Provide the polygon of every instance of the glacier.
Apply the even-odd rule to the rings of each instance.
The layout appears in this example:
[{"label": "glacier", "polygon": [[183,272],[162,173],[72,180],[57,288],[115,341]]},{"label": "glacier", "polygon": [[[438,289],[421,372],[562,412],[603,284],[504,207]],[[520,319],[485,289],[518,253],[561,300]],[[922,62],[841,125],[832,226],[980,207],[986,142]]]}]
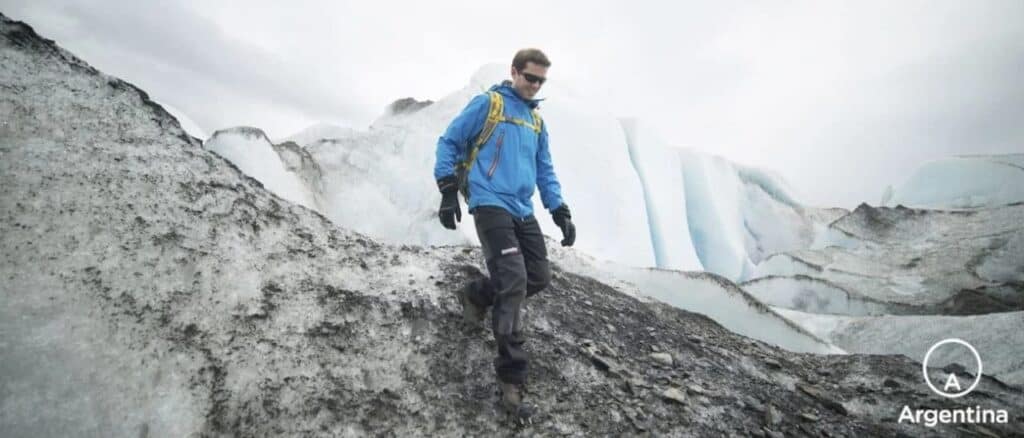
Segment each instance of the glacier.
[{"label": "glacier", "polygon": [[248,127],[237,127],[217,131],[204,143],[204,147],[231,161],[248,175],[259,181],[274,193],[292,202],[316,210],[314,191],[294,172],[289,171],[286,167],[285,160],[275,152],[274,146],[260,129]]},{"label": "glacier", "polygon": [[881,205],[893,207],[903,205],[909,207],[943,209],[962,209],[992,207],[1024,201],[1024,154],[1005,154],[1001,155],[982,155],[960,156],[929,162],[919,167],[901,184],[883,193]]},{"label": "glacier", "polygon": [[[705,270],[736,281],[748,278],[754,266],[772,253],[811,246],[819,229],[845,211],[838,209],[821,209],[804,206],[780,176],[758,169],[745,167],[696,150],[679,148],[660,139],[656,128],[634,119],[619,119],[599,103],[553,80],[543,88],[542,115],[550,130],[552,159],[581,237],[575,248],[597,258],[630,266],[677,270]],[[478,243],[473,227],[465,223],[454,233],[438,227],[436,216],[438,197],[430,173],[437,137],[470,99],[506,77],[507,65],[487,64],[474,73],[466,86],[434,102],[422,104],[412,111],[382,114],[366,131],[320,123],[285,138],[308,150],[323,169],[323,211],[331,220],[385,241],[428,245]],[[558,230],[546,212],[536,212],[543,230],[554,238]],[[290,180],[272,184],[258,177],[273,191],[276,186],[294,192]],[[290,177],[277,173],[263,178]]]},{"label": "glacier", "polygon": [[920,361],[929,346],[942,339],[957,338],[969,341],[984,358],[985,372],[1015,385],[1024,382],[1020,350],[1024,337],[1024,203],[1015,203],[964,210],[943,210],[860,206],[830,224],[813,247],[775,254],[756,267],[751,278],[739,286],[783,316],[849,353],[903,354]]},{"label": "glacier", "polygon": [[[575,265],[575,270],[607,281],[622,280],[645,295],[708,316],[733,331],[797,351],[827,353],[843,350],[809,333],[731,284],[748,276],[763,258],[775,252],[810,246],[826,222],[846,211],[804,207],[781,178],[766,171],[741,166],[697,151],[673,147],[659,137],[655,129],[638,120],[616,118],[594,101],[553,81],[543,89],[542,114],[550,129],[552,156],[566,202],[572,207],[578,231],[584,236],[570,252],[549,243],[549,253],[564,260],[576,252],[593,262]],[[310,190],[323,200],[321,211],[333,222],[392,244],[443,245],[479,245],[472,222],[463,205],[463,224],[453,232],[440,227],[436,216],[438,197],[431,173],[437,136],[471,98],[507,76],[507,66],[494,64],[481,67],[464,88],[410,111],[384,113],[365,131],[319,123],[280,140],[305,149],[322,170],[322,190]],[[559,231],[545,211],[535,213],[549,238]],[[260,150],[271,150],[266,141],[260,138]],[[709,271],[710,278],[689,271]],[[281,183],[270,183],[265,185],[272,191]]]},{"label": "glacier", "polygon": [[[259,130],[224,130],[207,149],[175,118],[134,85],[103,74],[24,25],[0,16],[0,115],[0,180],[7,189],[0,196],[0,278],[0,358],[0,427],[10,436],[350,436],[381,435],[494,436],[510,432],[492,412],[493,377],[486,372],[494,355],[485,338],[459,331],[458,306],[450,291],[483,269],[479,249],[469,245],[388,245],[330,222],[322,213],[281,196],[323,193],[328,172],[295,138],[273,144]],[[550,289],[530,300],[527,316],[536,364],[530,393],[548,416],[518,431],[525,435],[803,435],[888,436],[921,431],[892,421],[898,406],[937,400],[920,387],[920,365],[903,356],[794,354],[749,338],[764,339],[795,351],[838,352],[826,340],[876,340],[874,351],[913,353],[949,328],[984,336],[970,337],[1002,379],[1019,380],[1020,311],[978,315],[862,316],[822,315],[769,306],[721,275],[629,266],[596,259],[577,249],[552,246],[554,277]],[[905,246],[984,240],[989,246],[966,246],[968,269],[986,282],[973,292],[998,301],[1010,298],[1020,278],[1019,204],[994,210],[944,212],[859,209],[829,224],[822,248],[859,255],[903,256]],[[825,254],[770,255],[769,251],[806,239],[804,230],[767,237],[757,230],[795,214],[816,224],[835,210],[796,209],[761,173],[712,159],[702,164],[742,202],[765,201],[785,214],[755,218],[742,207],[717,212],[715,218],[742,219],[747,230],[730,237],[749,262],[761,259],[812,272],[829,271]],[[406,144],[349,143],[337,138],[319,142],[320,153],[336,153],[342,164],[370,172],[405,163],[380,161]],[[1019,388],[985,376],[976,391],[961,400],[1016,412],[1024,403]],[[1014,424],[971,428],[935,427],[934,432],[1008,435],[1019,431],[1019,415]],[[639,217],[648,224],[680,222],[679,200],[670,198],[658,219]],[[925,279],[937,264],[933,257],[898,266]],[[651,139],[626,132],[634,164],[646,158],[633,147]],[[699,257],[697,249],[672,255],[679,264]],[[710,318],[659,303],[641,293],[707,314]],[[805,306],[805,310],[842,313],[842,307]],[[401,129],[383,128],[381,139],[391,139]],[[657,183],[648,169],[641,172],[643,184]],[[388,201],[399,209],[411,204],[401,197]],[[666,235],[640,227],[654,242]],[[682,179],[676,197],[695,186]],[[672,174],[686,158],[660,169]],[[888,274],[863,268],[858,275]],[[701,189],[714,195],[721,185]]]},{"label": "glacier", "polygon": [[[617,284],[642,296],[706,315],[732,331],[795,351],[916,354],[925,340],[943,333],[953,336],[952,327],[995,327],[1015,333],[1014,318],[1001,314],[1022,309],[1020,259],[1024,245],[1019,223],[1024,213],[1018,202],[1020,155],[957,157],[924,165],[902,185],[887,188],[882,204],[922,205],[929,208],[974,208],[966,212],[861,206],[854,210],[806,206],[779,174],[734,163],[692,148],[681,148],[660,138],[656,128],[634,118],[616,118],[594,101],[553,81],[545,87],[542,112],[551,132],[553,160],[581,237],[570,251],[548,245],[553,257],[577,272]],[[436,138],[469,99],[506,76],[505,65],[484,65],[465,86],[435,102],[419,103],[406,111],[383,113],[366,131],[320,123],[281,140],[306,152],[322,171],[320,187],[305,190],[332,222],[394,244],[443,245],[478,245],[465,205],[462,225],[454,233],[438,226],[436,215],[438,196],[430,174]],[[996,353],[991,373],[1012,381],[1021,377],[1009,368],[1016,348]],[[883,352],[875,337],[886,326],[922,330],[922,334],[890,337]],[[286,181],[264,182],[270,190],[293,190],[294,182],[309,180],[279,172],[263,178],[290,178]],[[536,212],[548,237],[560,238],[548,214]],[[987,348],[994,335],[974,331],[967,333]],[[259,150],[270,151],[279,146],[260,138]]]}]

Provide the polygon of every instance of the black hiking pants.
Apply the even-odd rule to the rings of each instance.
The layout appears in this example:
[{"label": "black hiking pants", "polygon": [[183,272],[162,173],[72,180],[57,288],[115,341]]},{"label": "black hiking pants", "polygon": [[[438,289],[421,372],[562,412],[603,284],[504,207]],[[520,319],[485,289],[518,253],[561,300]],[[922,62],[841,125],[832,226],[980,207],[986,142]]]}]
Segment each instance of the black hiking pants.
[{"label": "black hiking pants", "polygon": [[543,289],[549,284],[551,277],[544,238],[536,218],[532,215],[525,218],[515,218],[502,207],[482,206],[474,209],[472,213],[490,277],[473,281],[469,290],[469,299],[482,308],[492,306],[492,330],[497,344],[498,356],[494,362],[498,379],[505,383],[525,384],[528,368],[528,356],[523,349],[525,341],[520,311],[526,297],[531,296]]}]

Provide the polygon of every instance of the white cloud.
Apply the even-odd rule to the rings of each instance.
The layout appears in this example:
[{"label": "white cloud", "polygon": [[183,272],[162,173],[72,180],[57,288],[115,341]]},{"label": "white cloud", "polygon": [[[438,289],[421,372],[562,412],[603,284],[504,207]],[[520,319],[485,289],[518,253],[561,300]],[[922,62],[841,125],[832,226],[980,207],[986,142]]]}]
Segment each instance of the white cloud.
[{"label": "white cloud", "polygon": [[647,119],[674,143],[722,155],[738,162],[780,171],[812,204],[852,206],[861,201],[877,202],[883,188],[925,161],[959,153],[1024,151],[1024,89],[1016,78],[1024,65],[1024,4],[1013,0],[986,2],[686,2],[666,3],[620,2],[484,3],[467,1],[293,2],[161,2],[50,0],[0,1],[3,12],[30,25],[104,71],[125,78],[185,112],[207,131],[241,124],[261,127],[272,137],[283,137],[317,121],[364,127],[394,99],[408,97],[436,99],[464,85],[475,69],[487,62],[508,62],[516,49],[533,45],[544,49],[553,60],[552,81],[570,82],[573,88],[604,102],[615,112]]}]

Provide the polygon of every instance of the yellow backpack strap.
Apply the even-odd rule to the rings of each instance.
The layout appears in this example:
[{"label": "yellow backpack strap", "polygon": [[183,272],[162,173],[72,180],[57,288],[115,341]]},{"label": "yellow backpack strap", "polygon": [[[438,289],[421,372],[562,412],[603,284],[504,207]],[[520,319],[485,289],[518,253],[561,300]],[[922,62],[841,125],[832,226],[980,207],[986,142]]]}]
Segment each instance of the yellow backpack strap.
[{"label": "yellow backpack strap", "polygon": [[482,130],[474,145],[478,148],[486,142],[492,134],[498,124],[504,120],[503,113],[503,108],[504,104],[502,96],[498,93],[494,91],[488,91],[490,101],[488,113]]},{"label": "yellow backpack strap", "polygon": [[542,126],[542,120],[538,112],[534,110],[532,113],[532,122],[528,122],[521,119],[515,118],[504,118],[500,121],[502,121],[522,126],[528,127],[533,130],[536,134],[540,134]]},{"label": "yellow backpack strap", "polygon": [[499,123],[506,120],[503,116],[504,110],[504,105],[503,98],[498,92],[492,91],[488,91],[489,101],[489,106],[487,116],[485,120],[484,125],[479,135],[470,147],[466,159],[462,164],[464,175],[468,175],[468,173],[474,163],[480,149],[487,141],[494,131]]}]

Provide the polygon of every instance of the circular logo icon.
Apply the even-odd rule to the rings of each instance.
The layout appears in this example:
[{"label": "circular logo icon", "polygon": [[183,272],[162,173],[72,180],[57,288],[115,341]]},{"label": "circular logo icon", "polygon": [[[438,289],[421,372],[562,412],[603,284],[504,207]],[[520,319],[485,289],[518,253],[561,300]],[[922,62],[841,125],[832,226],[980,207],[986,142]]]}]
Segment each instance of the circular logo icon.
[{"label": "circular logo icon", "polygon": [[[982,372],[982,362],[979,354],[973,346],[964,340],[956,338],[950,338],[939,341],[930,347],[925,356],[922,365],[922,370],[925,381],[931,390],[942,397],[953,398],[961,397],[970,393],[980,383]],[[973,355],[977,363],[977,373],[973,383],[965,390],[953,393],[938,389],[931,381],[928,374],[928,362],[931,355],[937,348],[946,344],[957,344],[965,346]],[[959,390],[960,386],[956,380],[955,374],[951,374],[951,380],[947,382],[945,389],[954,386]]]}]

